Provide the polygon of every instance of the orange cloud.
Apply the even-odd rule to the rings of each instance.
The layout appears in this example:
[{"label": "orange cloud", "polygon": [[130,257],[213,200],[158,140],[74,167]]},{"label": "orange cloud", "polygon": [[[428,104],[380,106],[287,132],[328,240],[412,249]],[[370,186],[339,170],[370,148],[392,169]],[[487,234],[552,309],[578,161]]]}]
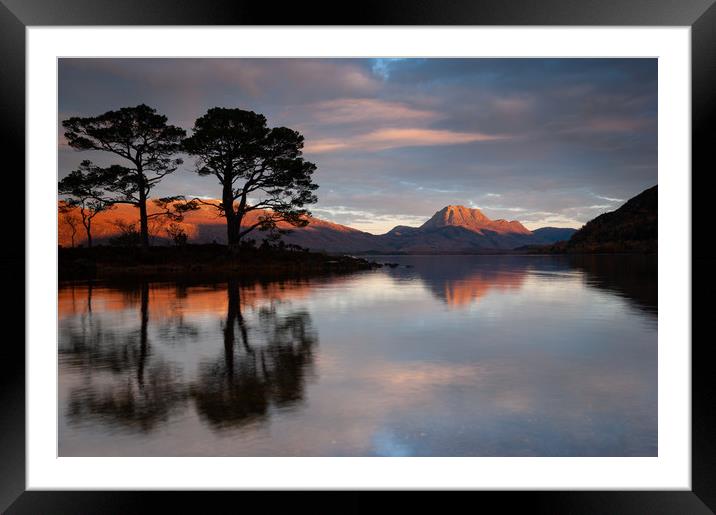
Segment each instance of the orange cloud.
[{"label": "orange cloud", "polygon": [[341,149],[348,148],[377,151],[395,148],[415,146],[432,146],[462,144],[473,142],[493,141],[507,138],[503,135],[493,135],[482,133],[474,133],[445,130],[410,128],[387,128],[373,131],[368,133],[345,139],[320,139],[308,143],[306,151],[314,153],[326,153]]}]

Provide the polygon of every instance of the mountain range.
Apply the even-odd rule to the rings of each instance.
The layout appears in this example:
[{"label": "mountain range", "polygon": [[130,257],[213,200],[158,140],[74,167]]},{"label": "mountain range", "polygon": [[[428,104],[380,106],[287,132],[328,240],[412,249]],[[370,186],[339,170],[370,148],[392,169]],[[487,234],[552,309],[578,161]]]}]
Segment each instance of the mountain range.
[{"label": "mountain range", "polygon": [[[285,242],[310,249],[338,253],[464,253],[484,251],[502,251],[530,245],[546,245],[569,239],[575,229],[547,227],[531,231],[518,221],[492,220],[478,209],[455,205],[449,205],[438,211],[419,227],[397,226],[383,235],[376,235],[310,216],[308,226],[301,228],[293,228],[284,223],[278,226],[291,231],[282,237]],[[188,213],[181,224],[188,236],[191,243],[226,243],[226,229],[224,219],[217,217],[211,207],[203,206],[197,211]],[[93,223],[93,239],[98,244],[105,243],[120,232],[116,222],[132,223],[136,221],[136,210],[130,206],[118,205],[115,209],[98,215]],[[161,226],[154,229],[154,244],[169,243]],[[72,243],[60,218],[60,244],[66,246]],[[248,225],[256,221],[261,212],[251,212],[243,222]],[[76,244],[83,241],[81,229],[76,236]],[[257,231],[248,237],[262,238],[262,233]]]}]

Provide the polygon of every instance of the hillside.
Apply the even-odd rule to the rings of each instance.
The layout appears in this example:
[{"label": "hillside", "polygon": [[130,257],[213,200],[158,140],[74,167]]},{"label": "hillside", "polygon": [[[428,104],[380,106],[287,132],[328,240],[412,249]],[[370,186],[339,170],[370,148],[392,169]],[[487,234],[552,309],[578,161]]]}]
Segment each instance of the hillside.
[{"label": "hillside", "polygon": [[656,252],[658,239],[658,195],[657,186],[653,186],[628,201],[618,209],[612,212],[602,214],[587,223],[570,238],[566,245],[567,252]]},{"label": "hillside", "polygon": [[[349,227],[313,217],[309,217],[309,224],[302,228],[293,228],[284,223],[278,227],[291,230],[283,237],[284,243],[298,245],[308,249],[339,253],[464,253],[487,251],[505,251],[527,245],[544,245],[567,239],[574,229],[546,228],[530,231],[518,221],[492,220],[477,209],[451,205],[438,211],[420,227],[397,226],[384,235],[374,235]],[[187,213],[183,222],[179,224],[186,233],[191,243],[226,243],[226,228],[223,218],[218,217],[211,207],[202,205],[199,210]],[[137,209],[127,205],[118,205],[112,210],[98,215],[93,222],[93,239],[97,245],[109,244],[116,237],[121,234],[122,228],[137,222]],[[155,218],[150,224],[150,234],[153,245],[162,245],[170,243],[166,223],[158,223]],[[67,248],[72,245],[69,227],[59,219],[59,243]],[[75,244],[81,244],[86,240],[80,226],[75,234]],[[251,212],[244,221],[248,225],[256,221],[261,212]],[[262,239],[263,233],[257,231],[250,234],[249,238]],[[150,213],[155,212],[154,207],[150,205]]]},{"label": "hillside", "polygon": [[576,231],[576,229],[570,228],[544,227],[532,231],[532,235],[545,242],[550,243],[569,240]]}]

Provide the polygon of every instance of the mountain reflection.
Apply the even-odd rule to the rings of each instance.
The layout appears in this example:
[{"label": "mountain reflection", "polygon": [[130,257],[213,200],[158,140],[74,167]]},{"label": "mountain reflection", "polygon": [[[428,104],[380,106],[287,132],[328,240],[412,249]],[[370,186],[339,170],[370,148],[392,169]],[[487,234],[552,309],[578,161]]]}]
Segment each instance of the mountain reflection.
[{"label": "mountain reflection", "polygon": [[398,278],[419,279],[439,299],[452,308],[462,308],[478,302],[490,294],[500,292],[518,293],[531,275],[557,278],[570,276],[576,272],[583,277],[588,286],[614,294],[626,300],[635,307],[652,315],[657,314],[657,257],[650,255],[562,255],[558,256],[450,256],[450,266],[443,266],[439,260],[422,256],[403,256],[390,258],[410,267],[389,268],[390,275]]},{"label": "mountain reflection", "polygon": [[282,314],[277,311],[275,304],[261,307],[258,311],[258,323],[256,327],[248,327],[242,311],[240,286],[236,281],[229,281],[227,288],[228,304],[226,320],[223,332],[224,345],[222,358],[210,363],[202,364],[198,380],[192,389],[198,413],[217,429],[239,426],[265,417],[271,405],[281,408],[302,400],[306,374],[313,361],[312,348],[317,340],[308,312],[298,311]]},{"label": "mountain reflection", "polygon": [[444,300],[450,306],[465,306],[477,301],[486,295],[492,290],[518,290],[524,281],[526,274],[524,270],[505,272],[492,270],[490,271],[482,271],[471,275],[465,278],[453,280],[446,280],[444,288]]},{"label": "mountain reflection", "polygon": [[402,258],[408,260],[411,268],[398,268],[390,270],[391,275],[401,277],[417,276],[429,288],[433,295],[452,308],[462,308],[479,301],[491,292],[510,291],[517,291],[521,288],[530,270],[529,263],[519,257],[503,256],[496,258],[486,255],[484,260],[476,262],[475,258],[480,258],[480,256],[450,256],[451,266],[445,267],[438,261],[420,256],[409,258]]}]

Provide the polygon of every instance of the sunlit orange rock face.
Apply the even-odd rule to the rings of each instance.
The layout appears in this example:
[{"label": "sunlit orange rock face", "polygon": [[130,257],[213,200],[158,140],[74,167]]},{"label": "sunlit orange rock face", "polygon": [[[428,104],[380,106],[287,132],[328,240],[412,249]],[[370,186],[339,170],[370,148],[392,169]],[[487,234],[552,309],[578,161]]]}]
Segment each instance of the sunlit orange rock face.
[{"label": "sunlit orange rock face", "polygon": [[474,232],[481,233],[485,230],[493,231],[499,234],[516,234],[531,235],[532,233],[518,221],[509,221],[501,219],[495,220],[491,220],[478,209],[468,208],[463,206],[453,205],[449,205],[437,212],[426,222],[421,227],[421,229],[436,229],[449,226],[458,227],[470,230]]},{"label": "sunlit orange rock face", "polygon": [[419,227],[398,226],[385,235],[385,244],[388,249],[400,252],[416,253],[471,252],[486,250],[510,250],[524,245],[544,243],[541,238],[525,227],[519,221],[492,220],[479,210],[457,205],[449,205],[435,213],[432,217]]},{"label": "sunlit orange rock face", "polygon": [[[197,243],[226,242],[226,221],[213,206],[201,205],[198,210],[189,212],[184,217],[183,221],[178,223],[188,235],[190,242]],[[119,204],[110,210],[99,214],[92,220],[92,232],[93,240],[98,243],[105,243],[111,238],[122,234],[118,224],[135,224],[138,228],[138,211],[134,206]],[[329,233],[340,235],[372,237],[372,235],[352,228],[318,219],[308,216],[309,224],[306,228],[294,228],[287,223],[282,222],[278,224],[279,228],[301,231],[304,239],[311,243],[312,233]],[[164,217],[150,219],[149,230],[155,244],[170,241],[166,230],[170,222]],[[60,214],[58,221],[58,237],[60,245],[67,247],[72,245],[71,230]],[[83,227],[78,223],[75,238],[75,246],[86,243],[86,235]],[[248,226],[256,222],[264,211],[253,211],[246,215],[243,224]],[[150,215],[158,212],[158,208],[150,204],[147,209]],[[261,238],[262,234],[257,230],[254,237]]]}]

